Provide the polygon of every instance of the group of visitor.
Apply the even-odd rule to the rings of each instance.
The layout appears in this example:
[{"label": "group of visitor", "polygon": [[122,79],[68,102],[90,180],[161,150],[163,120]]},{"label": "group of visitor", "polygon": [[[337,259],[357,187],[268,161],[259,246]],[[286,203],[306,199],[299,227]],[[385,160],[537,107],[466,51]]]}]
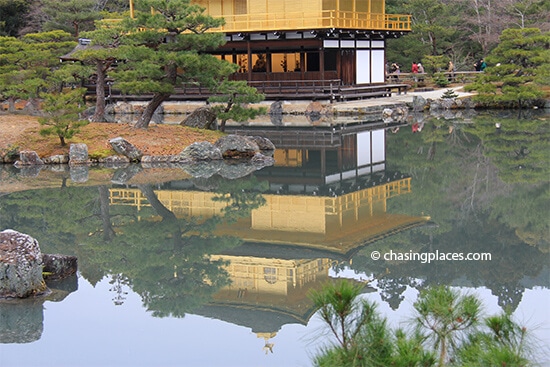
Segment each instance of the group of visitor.
[{"label": "group of visitor", "polygon": [[[420,81],[420,82],[424,80],[423,74],[425,73],[424,67],[423,66],[420,62],[416,63],[416,61],[413,61],[411,68],[411,72],[416,75],[414,75],[414,80],[415,82]],[[417,74],[421,74],[421,76],[417,77],[416,73]]]},{"label": "group of visitor", "polygon": [[486,69],[487,65],[484,59],[480,59],[480,60],[475,63],[474,62],[474,67],[476,71],[481,72],[482,72]]},{"label": "group of visitor", "polygon": [[[419,62],[413,61],[411,67],[411,73],[414,74],[414,82],[423,81],[423,74],[425,74],[425,70],[423,65]],[[389,62],[386,66],[386,75],[391,76],[394,80],[398,80],[401,70],[400,66],[396,63],[392,63],[390,66]],[[449,61],[447,68],[447,75],[449,81],[453,81],[456,73],[456,68],[453,61]],[[475,71],[482,72],[486,69],[487,65],[483,58],[475,62],[474,65]],[[419,74],[418,76],[415,74]]]}]

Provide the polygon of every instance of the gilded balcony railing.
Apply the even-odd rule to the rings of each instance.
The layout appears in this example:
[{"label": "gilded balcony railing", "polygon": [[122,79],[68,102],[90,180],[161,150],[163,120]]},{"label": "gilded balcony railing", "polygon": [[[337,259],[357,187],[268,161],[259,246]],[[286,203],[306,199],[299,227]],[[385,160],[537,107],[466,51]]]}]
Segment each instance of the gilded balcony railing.
[{"label": "gilded balcony railing", "polygon": [[338,11],[332,10],[330,11],[323,11],[317,16],[310,13],[300,12],[253,14],[231,15],[224,17],[226,24],[218,30],[225,32],[251,32],[274,31],[305,30],[322,29],[348,29],[370,31],[370,30],[387,31],[411,31],[411,15],[385,14],[365,13]]},{"label": "gilded balcony railing", "polygon": [[[309,12],[259,13],[232,15],[223,15],[226,23],[223,27],[211,31],[232,32],[251,32],[280,31],[326,29],[346,29],[370,31],[370,30],[383,31],[411,31],[411,15],[343,11],[337,10],[324,10],[316,14]],[[130,16],[134,18],[133,2],[130,0]],[[118,21],[117,19],[104,20],[105,26]],[[150,12],[155,12],[152,8]]]}]

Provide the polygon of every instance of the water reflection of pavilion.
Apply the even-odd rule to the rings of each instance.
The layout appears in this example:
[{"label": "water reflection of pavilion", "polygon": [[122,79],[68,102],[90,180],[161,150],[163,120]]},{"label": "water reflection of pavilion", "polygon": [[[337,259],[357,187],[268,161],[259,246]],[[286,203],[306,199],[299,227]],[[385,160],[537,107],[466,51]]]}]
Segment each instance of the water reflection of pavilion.
[{"label": "water reflection of pavilion", "polygon": [[[267,341],[274,337],[283,325],[291,323],[306,324],[315,310],[307,295],[310,289],[319,289],[329,278],[329,269],[340,261],[346,261],[362,247],[377,240],[426,223],[430,218],[388,212],[388,200],[411,193],[411,178],[400,174],[385,172],[385,129],[364,128],[323,132],[324,139],[312,136],[319,133],[311,131],[309,136],[296,137],[295,141],[279,142],[275,156],[277,164],[255,173],[256,177],[269,183],[269,190],[262,195],[266,203],[235,223],[218,225],[215,234],[235,236],[243,240],[243,245],[212,256],[213,260],[222,259],[228,261],[227,270],[232,283],[216,293],[211,302],[197,310],[198,314],[249,327],[259,336],[266,340],[266,350],[272,350],[272,344]],[[176,182],[154,191],[159,201],[179,218],[210,218],[222,214],[227,202],[212,200],[224,194],[197,190],[185,182]],[[131,205],[139,210],[150,205],[141,190],[133,188],[114,188],[110,190],[110,205]],[[365,282],[365,291],[373,290]],[[312,141],[310,145],[304,143],[304,139]]]},{"label": "water reflection of pavilion", "polygon": [[[426,223],[427,217],[412,216],[387,213],[387,200],[399,195],[407,194],[411,191],[410,178],[405,178],[338,196],[290,195],[264,194],[266,204],[259,208],[252,210],[249,216],[240,219],[234,223],[219,226],[216,233],[220,235],[231,235],[241,238],[246,242],[277,244],[313,248],[340,255],[349,255],[358,248],[388,235]],[[155,190],[156,194],[161,203],[178,217],[196,217],[209,218],[221,214],[227,203],[212,200],[220,194],[197,191],[164,190]],[[109,190],[111,205],[132,205],[139,209],[149,206],[146,198],[139,189],[127,188],[114,188]]]},{"label": "water reflection of pavilion", "polygon": [[[269,128],[256,130],[252,133],[268,137],[276,142],[275,166],[265,168],[255,173],[256,178],[269,182],[269,190],[262,195],[266,202],[262,207],[252,210],[250,215],[232,224],[218,227],[218,234],[240,237],[246,242],[285,245],[321,250],[334,255],[349,256],[360,247],[384,237],[426,223],[428,218],[387,212],[387,200],[411,192],[411,178],[398,173],[386,172],[385,129],[372,124],[364,125],[358,124],[344,129],[310,129],[288,135],[289,131]],[[193,189],[192,184],[177,182],[155,192],[161,203],[178,217],[198,217],[209,218],[221,214],[227,203],[212,200],[224,194]],[[138,188],[112,188],[110,192],[111,205],[132,205],[140,209],[149,204],[145,196]],[[169,190],[176,186],[179,190]],[[185,186],[190,190],[181,190]]]}]

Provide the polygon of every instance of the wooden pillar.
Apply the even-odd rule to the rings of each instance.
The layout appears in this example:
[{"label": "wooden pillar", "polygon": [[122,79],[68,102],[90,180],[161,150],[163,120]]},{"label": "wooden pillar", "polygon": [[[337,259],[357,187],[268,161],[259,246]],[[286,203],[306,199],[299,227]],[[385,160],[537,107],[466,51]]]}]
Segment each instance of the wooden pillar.
[{"label": "wooden pillar", "polygon": [[321,80],[325,81],[325,72],[324,53],[324,46],[322,43],[321,46],[319,48],[319,68]]},{"label": "wooden pillar", "polygon": [[247,69],[248,77],[248,81],[252,81],[252,57],[250,44],[250,40],[247,40],[247,62],[248,64]]},{"label": "wooden pillar", "polygon": [[301,79],[304,80],[305,78],[305,70],[306,56],[305,51],[303,46],[301,46],[300,53],[300,71]]},{"label": "wooden pillar", "polygon": [[337,55],[336,58],[336,62],[337,78],[341,80],[342,80],[342,50],[340,42],[341,41],[337,41],[339,42]]},{"label": "wooden pillar", "polygon": [[268,80],[267,75],[269,75],[272,71],[272,55],[270,50],[268,46],[265,51],[266,63],[266,72],[265,70],[266,76],[266,80]]}]

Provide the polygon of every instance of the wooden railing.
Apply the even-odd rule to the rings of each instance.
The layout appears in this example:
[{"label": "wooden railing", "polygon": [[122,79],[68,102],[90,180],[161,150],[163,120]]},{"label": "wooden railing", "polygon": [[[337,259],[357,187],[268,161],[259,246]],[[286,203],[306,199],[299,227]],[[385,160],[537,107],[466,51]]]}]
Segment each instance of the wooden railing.
[{"label": "wooden railing", "polygon": [[[258,92],[265,95],[266,100],[328,100],[332,102],[359,99],[382,97],[390,97],[392,93],[405,94],[410,87],[409,83],[392,83],[372,85],[358,85],[352,86],[342,85],[341,79],[330,79],[328,80],[273,80],[251,81],[247,84],[256,88]],[[215,94],[210,89],[195,83],[187,83],[176,89],[168,99],[172,101],[197,100],[205,100]],[[109,84],[106,88],[107,99],[111,101],[123,100],[128,101],[139,101],[149,100],[153,97],[151,93],[136,95],[125,95]],[[95,84],[84,84],[88,95],[95,95]]]},{"label": "wooden railing", "polygon": [[[421,81],[434,83],[434,75],[425,73],[401,73],[391,73],[386,76],[387,82],[394,83],[408,83],[412,84]],[[440,73],[450,81],[448,82],[457,83],[466,83],[473,82],[475,79],[481,72],[473,71],[458,71],[453,73],[447,72]]]}]

